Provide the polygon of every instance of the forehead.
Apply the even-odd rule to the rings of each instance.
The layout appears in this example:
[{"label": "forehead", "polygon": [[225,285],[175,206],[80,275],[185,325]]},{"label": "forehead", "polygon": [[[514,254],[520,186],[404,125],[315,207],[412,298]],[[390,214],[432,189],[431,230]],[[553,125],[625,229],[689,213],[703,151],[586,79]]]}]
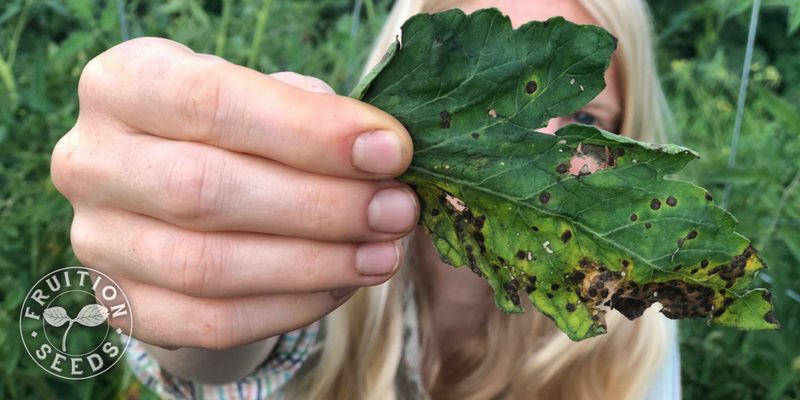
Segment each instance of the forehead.
[{"label": "forehead", "polygon": [[511,19],[512,23],[515,27],[532,20],[541,21],[548,19],[555,16],[561,16],[570,21],[580,24],[599,24],[577,0],[467,0],[462,2],[459,7],[467,13],[483,8],[494,7],[499,9]]}]

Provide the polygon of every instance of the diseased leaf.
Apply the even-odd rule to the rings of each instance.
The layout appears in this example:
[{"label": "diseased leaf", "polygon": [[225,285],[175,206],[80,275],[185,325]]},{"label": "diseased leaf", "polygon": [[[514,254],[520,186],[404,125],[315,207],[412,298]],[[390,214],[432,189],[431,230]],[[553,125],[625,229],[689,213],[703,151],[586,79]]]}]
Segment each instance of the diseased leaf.
[{"label": "diseased leaf", "polygon": [[109,312],[106,307],[98,304],[89,304],[84,306],[76,317],[75,322],[87,327],[93,327],[102,324],[107,319]]},{"label": "diseased leaf", "polygon": [[57,306],[48,308],[43,311],[43,316],[46,322],[50,325],[54,327],[60,327],[66,323],[71,321],[71,319],[68,315],[66,310],[62,307]]},{"label": "diseased leaf", "polygon": [[[673,318],[707,317],[719,324],[750,329],[776,328],[768,291],[747,289],[756,271],[765,267],[747,239],[734,232],[735,218],[715,205],[708,191],[689,183],[664,179],[697,157],[693,151],[676,145],[651,145],[586,126],[570,125],[551,135],[535,132],[554,117],[573,113],[604,89],[603,77],[616,41],[600,27],[575,25],[560,18],[528,23],[513,31],[508,18],[493,8],[466,15],[459,10],[413,16],[403,27],[402,46],[396,43],[381,63],[357,88],[353,95],[392,114],[408,128],[416,146],[411,168],[400,178],[414,187],[422,203],[422,223],[427,228],[442,259],[453,266],[466,266],[487,279],[494,290],[496,304],[507,312],[522,312],[519,295],[523,293],[575,341],[605,332],[604,312],[609,306],[633,320],[654,302],[662,303],[664,315]],[[592,159],[606,169],[569,174],[571,160],[576,156]]]}]

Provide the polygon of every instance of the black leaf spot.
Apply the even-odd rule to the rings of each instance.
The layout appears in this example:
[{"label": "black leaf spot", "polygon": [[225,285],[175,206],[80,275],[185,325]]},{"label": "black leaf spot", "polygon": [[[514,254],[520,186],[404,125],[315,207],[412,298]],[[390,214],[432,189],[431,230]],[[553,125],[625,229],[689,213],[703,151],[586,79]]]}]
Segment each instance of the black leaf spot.
[{"label": "black leaf spot", "polygon": [[451,127],[451,122],[452,118],[450,113],[446,111],[441,111],[440,114],[440,127],[444,129],[447,129]]},{"label": "black leaf spot", "polygon": [[534,81],[531,81],[527,82],[525,87],[526,93],[531,94],[533,94],[538,88],[538,86],[536,82]]},{"label": "black leaf spot", "polygon": [[575,304],[569,303],[566,306],[566,310],[571,313],[575,311],[576,309],[576,308]]},{"label": "black leaf spot", "polygon": [[542,192],[539,197],[540,202],[543,204],[545,204],[549,202],[551,197],[549,193],[550,192]]},{"label": "black leaf spot", "polygon": [[671,207],[675,207],[677,204],[677,200],[675,197],[671,196],[669,196],[666,201],[667,204]]},{"label": "black leaf spot", "polygon": [[661,207],[661,203],[659,199],[652,199],[650,204],[650,208],[653,210],[659,210]]},{"label": "black leaf spot", "polygon": [[551,289],[554,291],[555,291],[560,289],[560,285],[556,283],[554,283],[551,285]]}]

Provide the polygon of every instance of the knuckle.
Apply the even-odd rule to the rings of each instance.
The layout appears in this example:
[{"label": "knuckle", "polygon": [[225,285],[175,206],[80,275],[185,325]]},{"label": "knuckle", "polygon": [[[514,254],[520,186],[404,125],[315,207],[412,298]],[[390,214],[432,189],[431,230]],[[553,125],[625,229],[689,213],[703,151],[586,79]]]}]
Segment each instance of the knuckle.
[{"label": "knuckle", "polygon": [[171,165],[168,173],[164,175],[159,190],[164,196],[164,205],[168,213],[179,221],[192,225],[201,225],[213,216],[224,210],[230,196],[230,188],[225,187],[230,180],[226,170],[225,162],[218,157],[198,152],[182,154],[166,161],[165,165]]},{"label": "knuckle", "polygon": [[320,232],[334,232],[339,231],[338,220],[335,216],[339,214],[330,210],[338,210],[348,206],[338,197],[335,189],[329,184],[321,184],[316,183],[307,185],[301,189],[300,198],[298,204],[300,216],[306,222],[311,225],[310,228]]},{"label": "knuckle", "polygon": [[76,181],[75,177],[78,172],[75,168],[74,157],[76,150],[74,143],[74,139],[75,133],[68,132],[56,143],[51,156],[51,163],[50,167],[51,173],[51,179],[56,189],[66,197],[70,198],[75,192],[73,183]]},{"label": "knuckle", "polygon": [[337,264],[337,260],[331,260],[328,253],[318,245],[310,245],[302,253],[297,267],[300,281],[304,283],[305,289],[310,291],[319,290],[326,290],[334,286],[333,277],[324,272],[331,270],[327,264]]},{"label": "knuckle", "polygon": [[78,87],[78,97],[82,108],[93,99],[97,98],[102,96],[105,90],[113,85],[114,74],[108,70],[111,69],[110,60],[111,56],[109,52],[105,52],[89,61],[84,67],[79,78]]},{"label": "knuckle", "polygon": [[95,228],[89,218],[76,213],[70,231],[70,240],[73,251],[76,257],[84,265],[92,267],[97,267],[100,263],[100,256],[98,250],[103,247],[98,245],[96,236],[93,234]]},{"label": "knuckle", "polygon": [[200,234],[192,234],[176,240],[176,243],[166,246],[164,259],[173,260],[172,268],[176,271],[183,292],[191,295],[206,296],[214,296],[221,291],[223,277],[222,272],[225,258],[224,253],[224,247],[219,245],[209,234],[202,233]]},{"label": "knuckle", "polygon": [[237,326],[235,326],[236,319],[232,317],[236,315],[237,310],[233,304],[223,301],[208,301],[210,302],[202,307],[199,316],[196,320],[197,326],[195,330],[198,334],[198,347],[215,350],[223,350],[232,348],[242,344],[237,341]]},{"label": "knuckle", "polygon": [[177,91],[175,101],[178,117],[187,128],[187,132],[192,140],[205,143],[214,143],[221,134],[221,127],[225,125],[231,114],[230,109],[230,91],[223,83],[223,78],[217,71],[218,65],[214,63],[203,71],[186,76]]}]

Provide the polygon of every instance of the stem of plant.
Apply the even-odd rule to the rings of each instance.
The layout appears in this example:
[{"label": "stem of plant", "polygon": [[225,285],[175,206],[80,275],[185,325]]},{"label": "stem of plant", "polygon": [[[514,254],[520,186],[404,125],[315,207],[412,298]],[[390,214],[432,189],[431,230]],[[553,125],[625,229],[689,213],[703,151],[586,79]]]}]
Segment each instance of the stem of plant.
[{"label": "stem of plant", "polygon": [[7,62],[10,69],[12,69],[15,62],[16,54],[20,38],[25,26],[27,23],[28,15],[32,0],[27,0],[24,4],[19,16],[15,30],[9,44],[9,49],[8,58]]},{"label": "stem of plant", "polygon": [[72,326],[75,321],[71,319],[68,327],[64,333],[64,335],[62,339],[62,352],[66,352],[66,341],[67,335]]},{"label": "stem of plant", "polygon": [[227,31],[231,15],[232,4],[232,0],[223,0],[223,5],[221,21],[217,32],[215,53],[217,56],[224,57],[224,53],[226,45],[227,37]]},{"label": "stem of plant", "polygon": [[364,0],[364,3],[368,20],[369,22],[373,22],[375,18],[375,9],[373,0]]},{"label": "stem of plant", "polygon": [[261,53],[261,44],[263,40],[263,34],[269,15],[269,9],[271,4],[271,0],[263,0],[261,9],[258,14],[254,33],[253,42],[251,46],[251,51],[248,60],[248,68],[255,68]]}]

